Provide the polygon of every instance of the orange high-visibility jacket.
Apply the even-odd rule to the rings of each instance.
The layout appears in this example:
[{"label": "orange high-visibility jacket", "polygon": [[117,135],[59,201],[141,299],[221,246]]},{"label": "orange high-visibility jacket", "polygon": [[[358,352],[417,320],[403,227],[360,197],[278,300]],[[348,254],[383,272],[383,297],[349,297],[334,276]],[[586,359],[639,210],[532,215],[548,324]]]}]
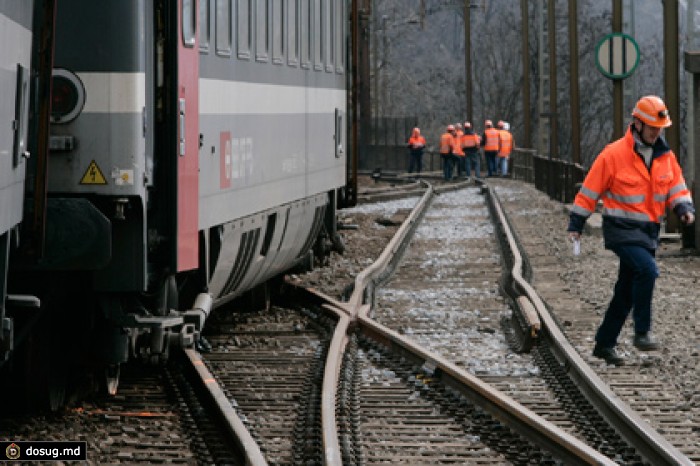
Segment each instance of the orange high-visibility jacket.
[{"label": "orange high-visibility jacket", "polygon": [[409,147],[416,150],[419,149],[424,148],[426,144],[426,139],[422,136],[418,130],[414,130],[411,137],[409,138],[408,143]]},{"label": "orange high-visibility jacket", "polygon": [[478,148],[480,143],[480,138],[478,134],[473,133],[471,134],[463,134],[461,144],[463,149],[467,149]]},{"label": "orange high-visibility jacket", "polygon": [[452,151],[453,155],[460,156],[458,157],[463,157],[465,154],[462,148],[461,142],[463,135],[463,131],[456,131],[452,144],[453,144]]},{"label": "orange high-visibility jacket", "polygon": [[512,152],[513,146],[514,144],[512,135],[509,131],[505,130],[499,130],[500,144],[499,152],[496,156],[504,158],[508,158]]},{"label": "orange high-visibility jacket", "polygon": [[499,149],[499,143],[500,139],[498,130],[494,128],[487,128],[484,132],[485,139],[483,146],[484,151],[491,152],[497,152]]},{"label": "orange high-visibility jacket", "polygon": [[453,138],[452,133],[446,132],[441,135],[440,140],[439,150],[440,154],[450,154],[452,150],[453,144]]},{"label": "orange high-visibility jacket", "polygon": [[691,194],[687,187],[680,167],[674,154],[663,139],[659,138],[655,144],[650,170],[646,168],[643,158],[635,151],[635,141],[630,127],[624,137],[608,145],[598,156],[591,167],[578,194],[575,199],[570,218],[569,231],[582,231],[586,219],[594,212],[599,198],[603,199],[603,231],[605,246],[609,248],[617,244],[635,244],[653,249],[658,247],[659,228],[667,207],[673,208],[678,215],[694,211]]}]

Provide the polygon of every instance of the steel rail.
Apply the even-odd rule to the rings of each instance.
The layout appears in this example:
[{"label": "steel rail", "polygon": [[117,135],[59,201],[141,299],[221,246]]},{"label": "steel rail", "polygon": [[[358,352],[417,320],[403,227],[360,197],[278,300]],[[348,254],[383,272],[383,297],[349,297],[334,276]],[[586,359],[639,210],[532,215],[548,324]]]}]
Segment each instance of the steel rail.
[{"label": "steel rail", "polygon": [[[664,465],[675,466],[681,465],[694,466],[690,459],[672,445],[613,392],[610,388],[582,358],[570,343],[535,290],[522,276],[521,271],[514,272],[513,277],[521,291],[532,303],[542,322],[542,331],[550,340],[556,356],[587,398],[604,417],[629,443],[635,447],[641,456],[651,464],[658,466]],[[518,264],[522,264],[522,255],[515,236],[510,227],[497,195],[491,187],[487,187],[488,199],[492,204],[501,224],[509,246]]]},{"label": "steel rail", "polygon": [[486,383],[437,354],[430,352],[411,340],[380,324],[368,317],[369,306],[365,306],[358,318],[360,328],[366,336],[388,347],[393,351],[400,352],[402,356],[421,366],[444,384],[457,390],[523,436],[551,452],[567,464],[574,465],[617,465],[614,461],[530,410],[508,396],[490,386]]},{"label": "steel rail", "polygon": [[[440,378],[445,384],[453,387],[483,406],[497,418],[512,426],[525,437],[567,460],[567,464],[592,464],[615,465],[610,459],[513,400],[509,397],[439,356],[424,349],[410,340],[379,324],[367,316],[372,306],[367,303],[369,290],[380,277],[386,274],[386,269],[398,259],[407,241],[427,209],[435,194],[435,190],[428,184],[428,189],[377,260],[356,277],[354,290],[348,302],[339,306],[329,301],[322,307],[328,312],[332,312],[341,318],[332,340],[323,383],[324,390],[322,413],[324,456],[324,465],[335,466],[342,464],[335,417],[335,401],[342,354],[347,342],[347,331],[359,324],[366,335],[403,352],[406,357],[423,364],[424,368]],[[307,290],[314,300],[324,300],[324,295],[314,290]],[[345,315],[349,316],[346,324]]]},{"label": "steel rail", "polygon": [[259,446],[243,423],[240,419],[238,414],[232,406],[228,398],[221,388],[219,384],[206,366],[200,355],[193,348],[186,348],[183,351],[187,359],[198,375],[206,392],[219,409],[222,415],[222,420],[236,445],[244,453],[246,465],[251,466],[267,466],[268,463],[261,451]]}]

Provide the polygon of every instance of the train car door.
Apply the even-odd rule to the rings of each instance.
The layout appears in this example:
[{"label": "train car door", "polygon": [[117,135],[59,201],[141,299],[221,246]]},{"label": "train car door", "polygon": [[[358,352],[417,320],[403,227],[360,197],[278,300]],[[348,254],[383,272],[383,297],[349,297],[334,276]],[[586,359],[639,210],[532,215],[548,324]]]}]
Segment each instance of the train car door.
[{"label": "train car door", "polygon": [[198,0],[179,0],[178,5],[178,23],[180,31],[177,42],[177,111],[178,117],[177,162],[177,271],[193,269],[198,266],[198,242],[199,168],[198,164],[199,106],[199,61],[197,29]]},{"label": "train car door", "polygon": [[198,267],[199,167],[198,141],[199,129],[199,58],[197,30],[198,0],[154,0],[155,12],[155,87],[154,173],[155,181],[155,195],[151,201],[151,227],[160,231],[162,238],[168,238],[168,254],[161,255],[162,265],[170,270],[178,272],[194,269]]}]

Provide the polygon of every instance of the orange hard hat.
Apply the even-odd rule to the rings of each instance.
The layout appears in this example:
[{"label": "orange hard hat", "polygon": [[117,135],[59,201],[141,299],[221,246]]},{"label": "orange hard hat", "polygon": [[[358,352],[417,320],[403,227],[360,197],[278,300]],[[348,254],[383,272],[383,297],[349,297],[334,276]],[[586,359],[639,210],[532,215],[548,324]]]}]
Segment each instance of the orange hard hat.
[{"label": "orange hard hat", "polygon": [[644,123],[650,126],[660,128],[666,128],[672,125],[668,110],[662,99],[657,96],[651,95],[640,98],[632,112],[632,116],[636,117]]},{"label": "orange hard hat", "polygon": [[493,127],[493,124],[491,120],[485,120],[485,126],[488,127]]}]

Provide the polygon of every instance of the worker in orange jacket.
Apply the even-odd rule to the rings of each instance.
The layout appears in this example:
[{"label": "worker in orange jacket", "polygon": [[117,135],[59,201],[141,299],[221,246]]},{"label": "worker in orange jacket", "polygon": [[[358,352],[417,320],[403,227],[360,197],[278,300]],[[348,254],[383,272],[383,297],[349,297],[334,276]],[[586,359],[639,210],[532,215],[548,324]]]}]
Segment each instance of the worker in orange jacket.
[{"label": "worker in orange jacket", "polygon": [[455,129],[453,140],[453,158],[455,166],[457,170],[457,178],[461,178],[465,170],[465,154],[462,148],[461,141],[464,133],[461,122],[454,125]]},{"label": "worker in orange jacket", "polygon": [[639,350],[646,351],[658,349],[660,345],[651,332],[651,309],[655,280],[659,276],[654,254],[658,246],[661,224],[667,208],[671,208],[685,225],[694,223],[694,209],[691,196],[676,158],[662,135],[663,129],[671,125],[668,109],[658,96],[645,96],[638,101],[632,113],[632,120],[624,137],[609,144],[595,159],[574,202],[567,230],[571,239],[578,243],[586,220],[595,210],[597,201],[602,198],[603,235],[606,249],[612,250],[619,258],[619,270],[613,296],[595,338],[594,356],[603,359],[609,364],[620,365],[625,361],[614,349],[627,316],[632,312],[635,332],[633,343]]},{"label": "worker in orange jacket", "polygon": [[455,128],[452,124],[448,125],[445,133],[440,136],[439,151],[443,164],[443,174],[445,181],[451,181],[454,163],[452,152],[454,144],[454,136]]},{"label": "worker in orange jacket", "polygon": [[471,177],[471,168],[474,167],[476,180],[481,178],[480,171],[480,155],[478,151],[480,144],[480,139],[479,135],[475,133],[470,122],[468,121],[464,123],[464,134],[461,139],[462,139],[461,145],[465,155],[465,171],[466,177]]},{"label": "worker in orange jacket", "polygon": [[424,136],[422,136],[419,128],[415,127],[412,131],[412,134],[408,141],[408,145],[410,152],[409,167],[408,172],[413,174],[414,168],[419,175],[421,174],[423,154],[426,144],[426,140]]},{"label": "worker in orange jacket", "polygon": [[484,133],[481,139],[484,152],[487,169],[487,176],[490,177],[497,173],[496,164],[496,159],[500,145],[500,139],[498,130],[494,128],[491,120],[486,120]]},{"label": "worker in orange jacket", "polygon": [[510,127],[508,123],[503,121],[499,121],[498,124],[499,137],[500,141],[499,146],[499,150],[497,156],[497,166],[496,173],[505,178],[508,174],[508,165],[510,156],[514,146],[514,140],[512,135],[509,131]]}]

